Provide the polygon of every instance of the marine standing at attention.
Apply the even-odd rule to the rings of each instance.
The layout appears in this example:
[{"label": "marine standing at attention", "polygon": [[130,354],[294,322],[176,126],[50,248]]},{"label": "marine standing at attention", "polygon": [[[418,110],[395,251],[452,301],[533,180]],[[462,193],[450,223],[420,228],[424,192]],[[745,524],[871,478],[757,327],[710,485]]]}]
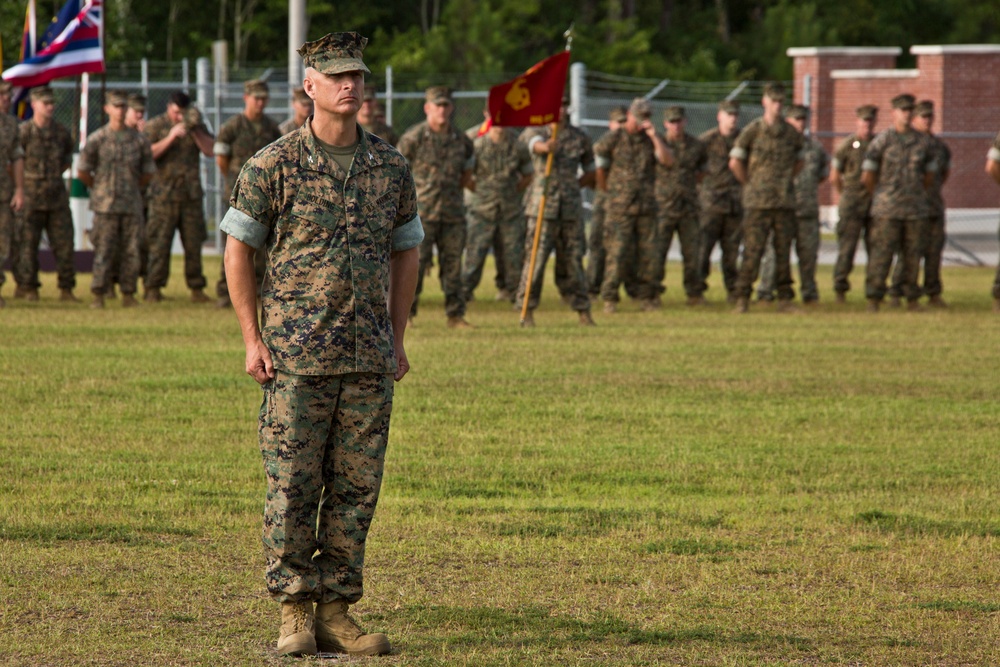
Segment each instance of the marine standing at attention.
[{"label": "marine standing at attention", "polygon": [[[282,607],[277,651],[282,655],[312,655],[318,651],[367,655],[387,654],[392,647],[384,633],[365,634],[346,610],[362,597],[366,538],[378,500],[390,423],[394,384],[410,369],[402,341],[418,272],[418,245],[423,238],[409,165],[389,143],[364,131],[357,123],[367,69],[361,57],[367,40],[356,33],[333,33],[299,48],[305,67],[304,89],[316,105],[312,119],[252,157],[242,168],[221,228],[231,236],[225,252],[225,271],[246,350],[246,371],[262,386],[264,395],[259,418],[259,439],[267,481],[263,536],[267,591]],[[269,256],[258,325],[254,253],[265,250]]]}]

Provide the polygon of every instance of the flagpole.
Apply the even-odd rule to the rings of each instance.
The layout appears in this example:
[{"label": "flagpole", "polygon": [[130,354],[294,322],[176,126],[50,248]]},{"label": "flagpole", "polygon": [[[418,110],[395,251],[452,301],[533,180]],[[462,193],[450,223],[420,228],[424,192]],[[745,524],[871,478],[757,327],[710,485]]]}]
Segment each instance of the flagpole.
[{"label": "flagpole", "polygon": [[[539,204],[539,208],[535,227],[527,277],[520,318],[520,325],[524,327],[528,312],[535,269],[547,197],[548,186],[551,173],[558,134],[559,124],[563,121],[561,111],[559,122],[554,124],[552,135],[549,140],[549,146],[544,177],[542,184],[542,192]],[[564,34],[566,41],[565,51],[571,51],[573,24]]]}]

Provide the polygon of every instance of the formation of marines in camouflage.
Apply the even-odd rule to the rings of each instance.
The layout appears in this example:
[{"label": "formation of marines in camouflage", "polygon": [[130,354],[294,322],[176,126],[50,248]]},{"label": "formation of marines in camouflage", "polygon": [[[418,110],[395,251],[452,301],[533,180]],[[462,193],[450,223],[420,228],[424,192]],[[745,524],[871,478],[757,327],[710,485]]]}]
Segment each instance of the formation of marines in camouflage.
[{"label": "formation of marines in camouflage", "polygon": [[[425,106],[441,120],[433,131],[426,120],[399,138],[388,124],[372,87],[366,89],[357,122],[368,132],[399,146],[413,167],[426,234],[421,253],[421,282],[438,259],[449,327],[470,328],[465,316],[490,250],[495,256],[497,299],[515,302],[528,285],[523,280],[543,183],[549,198],[529,310],[537,308],[547,256],[556,252],[556,281],[563,301],[588,319],[592,300],[602,299],[606,314],[616,312],[620,287],[646,311],[661,306],[667,256],[676,233],[681,246],[683,286],[688,306],[704,305],[713,250],[718,245],[726,301],[745,313],[755,282],[758,302],[777,301],[779,310],[794,310],[791,263],[794,246],[802,304],[815,306],[821,294],[815,280],[820,231],[818,203],[819,186],[827,179],[839,196],[833,291],[837,303],[845,303],[858,244],[863,241],[868,258],[865,293],[869,310],[877,311],[887,297],[889,305],[946,307],[940,271],[946,237],[942,189],[950,169],[950,149],[932,131],[934,104],[901,94],[892,100],[893,126],[875,136],[879,110],[871,104],[858,107],[855,132],[839,142],[831,158],[808,132],[809,108],[784,104],[784,90],[771,84],[761,104],[778,103],[775,123],[759,120],[738,128],[739,105],[728,100],[719,104],[716,127],[696,137],[686,132],[686,109],[675,105],[664,112],[662,134],[651,127],[649,103],[642,99],[612,112],[607,133],[593,144],[596,171],[588,178],[583,163],[575,162],[574,149],[561,136],[551,179],[541,177],[546,157],[531,148],[552,128],[529,128],[518,137],[509,129],[464,135],[451,125],[451,90],[437,85],[428,90]],[[144,278],[146,301],[158,302],[167,283],[173,235],[179,231],[185,256],[185,278],[193,302],[208,301],[200,254],[206,235],[198,155],[215,155],[228,195],[242,164],[261,147],[301,126],[312,111],[312,101],[300,87],[292,92],[293,115],[280,126],[262,113],[269,95],[265,81],[245,83],[245,111],[229,119],[214,138],[184,93],[172,96],[165,113],[146,122],[144,97],[129,97],[125,123],[149,141],[157,168],[144,197],[138,224],[139,265],[127,270]],[[44,234],[57,262],[60,299],[74,302],[73,229],[63,174],[73,154],[68,130],[52,118],[53,91],[45,87],[32,92],[33,120],[18,124],[7,114],[0,114],[0,148],[9,167],[0,174],[0,197],[13,204],[0,209],[0,256],[9,258],[19,299],[38,300],[38,247]],[[105,294],[113,297],[122,257],[106,258]],[[581,187],[594,188],[589,228],[585,229]],[[224,274],[217,287],[220,307],[229,305]],[[0,110],[10,104],[9,86],[0,86]],[[587,135],[564,120],[565,137]],[[257,256],[257,276],[265,275],[265,255]],[[993,175],[998,156],[991,152],[986,171]]]}]

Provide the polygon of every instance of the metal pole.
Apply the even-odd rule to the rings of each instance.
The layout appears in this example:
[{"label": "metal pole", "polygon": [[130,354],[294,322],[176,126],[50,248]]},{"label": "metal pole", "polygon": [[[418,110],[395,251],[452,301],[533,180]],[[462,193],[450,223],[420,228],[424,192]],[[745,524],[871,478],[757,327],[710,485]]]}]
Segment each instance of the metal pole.
[{"label": "metal pole", "polygon": [[141,93],[148,98],[149,94],[149,66],[148,59],[142,57],[141,62]]},{"label": "metal pole", "polygon": [[296,50],[307,40],[307,19],[306,8],[307,0],[289,0],[288,37],[288,85],[290,90],[302,82],[304,72],[303,63]]},{"label": "metal pole", "polygon": [[190,83],[189,60],[185,57],[182,61],[182,88],[186,94],[190,94]]},{"label": "metal pole", "polygon": [[586,88],[586,67],[584,63],[578,62],[572,64],[570,68],[570,92],[571,114],[571,123],[578,128],[581,124],[581,119],[585,116]]},{"label": "metal pole", "polygon": [[385,99],[385,106],[386,124],[391,127],[393,122],[393,71],[391,66],[386,66]]}]

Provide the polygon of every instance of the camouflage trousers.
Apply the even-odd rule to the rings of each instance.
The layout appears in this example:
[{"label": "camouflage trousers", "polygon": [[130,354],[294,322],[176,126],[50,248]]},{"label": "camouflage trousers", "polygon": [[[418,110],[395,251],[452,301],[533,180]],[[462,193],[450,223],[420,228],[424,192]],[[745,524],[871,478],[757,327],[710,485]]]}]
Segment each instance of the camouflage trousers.
[{"label": "camouflage trousers", "polygon": [[[814,302],[819,300],[818,290],[815,279],[820,241],[820,225],[818,217],[795,217],[793,240],[798,262],[801,295],[803,302]],[[774,300],[775,262],[775,253],[772,235],[769,239],[765,253],[762,259],[758,289],[758,298],[767,301]]]},{"label": "camouflage trousers", "polygon": [[849,210],[841,206],[839,219],[836,230],[838,244],[838,255],[834,270],[834,290],[842,295],[851,289],[849,276],[854,267],[855,257],[859,240],[863,238],[866,254],[871,255],[870,239],[871,221],[866,211]]},{"label": "camouflage trousers", "polygon": [[104,294],[110,286],[112,277],[117,277],[122,294],[135,294],[140,266],[139,250],[141,217],[136,214],[102,213],[95,212],[93,222],[94,226],[91,232],[91,239],[95,247],[91,291],[95,294]]},{"label": "camouflage trousers", "polygon": [[708,290],[707,280],[711,271],[711,252],[718,243],[722,254],[720,265],[727,296],[734,296],[738,273],[740,245],[742,241],[742,216],[738,213],[703,212],[700,217],[700,229],[701,236],[699,250],[699,267],[701,294]]},{"label": "camouflage trousers", "polygon": [[[254,264],[257,294],[261,294],[263,284],[267,269],[267,254],[262,250],[257,250],[254,254]],[[224,261],[222,262],[220,278],[216,286],[216,292],[218,297],[223,298],[229,298],[229,293]],[[220,254],[224,255],[228,236],[224,231],[221,235],[221,243]],[[188,261],[188,257],[186,245],[185,246],[185,271],[187,279]],[[149,261],[152,263],[152,256]],[[164,284],[167,282],[164,277]],[[172,240],[172,230],[171,232],[171,242]]]},{"label": "camouflage trousers", "polygon": [[597,192],[593,200],[587,248],[588,258],[586,267],[588,292],[595,295],[599,294],[605,271],[606,253],[603,242],[605,210],[605,196],[604,192]]},{"label": "camouflage trousers", "polygon": [[73,289],[76,284],[76,273],[74,265],[74,228],[70,210],[68,206],[51,211],[25,210],[16,222],[16,243],[18,256],[13,258],[13,273],[18,285],[30,289],[36,289],[40,286],[38,253],[42,235],[44,231],[56,261],[57,269],[57,281],[59,289]]},{"label": "camouflage trousers", "polygon": [[3,199],[0,192],[0,286],[2,286],[6,280],[3,269],[8,259],[12,259],[12,272],[16,279],[17,273],[17,257],[12,258],[12,250],[14,246],[15,228],[15,214],[8,204],[11,198]]},{"label": "camouflage trousers", "polygon": [[462,285],[462,257],[466,240],[466,225],[462,222],[446,222],[421,219],[425,236],[420,248],[420,267],[415,297],[411,309],[411,316],[417,315],[419,296],[422,292],[424,279],[433,259],[433,248],[437,246],[439,266],[439,278],[445,298],[445,310],[448,317],[463,317],[466,311],[466,302]]},{"label": "camouflage trousers", "polygon": [[[940,296],[943,289],[941,281],[941,269],[943,258],[943,251],[946,243],[945,222],[943,215],[936,215],[926,220],[921,226],[920,235],[920,244],[922,249],[920,255],[923,265],[924,279],[921,288],[921,294],[927,296]],[[904,296],[903,284],[904,280],[903,269],[903,263],[897,252],[897,260],[893,269],[891,285],[888,292],[891,297],[900,297]]]},{"label": "camouflage trousers", "polygon": [[921,243],[921,229],[925,223],[923,219],[874,218],[870,232],[871,238],[870,243],[871,255],[868,263],[866,275],[866,298],[882,301],[886,294],[886,281],[889,275],[894,254],[901,251],[902,271],[902,295],[909,300],[920,299],[920,290],[917,283],[920,257],[923,250]]},{"label": "camouflage trousers", "polygon": [[[572,271],[567,272],[567,268],[572,265],[557,262],[554,268],[554,280],[562,298],[572,300],[574,295],[576,281],[576,277]],[[583,259],[587,251],[587,237],[586,228],[582,219],[577,224],[577,231],[579,239],[575,246],[579,255],[579,263],[582,268],[583,265]],[[584,276],[586,280],[586,272]]]},{"label": "camouflage trousers", "polygon": [[638,214],[610,213],[606,214],[604,244],[606,254],[605,276],[601,288],[601,298],[607,302],[619,302],[619,286],[631,275],[635,275],[636,285],[634,298],[643,299],[652,299],[656,294],[656,264],[658,252],[656,216],[651,212]]},{"label": "camouflage trousers", "polygon": [[298,376],[276,370],[274,379],[263,386],[264,394],[259,417],[259,440],[267,482],[267,490],[263,523],[263,545],[266,564],[265,578],[268,592],[278,602],[309,600],[325,603],[341,600],[356,602],[363,594],[363,568],[366,539],[379,496],[392,407],[393,374],[351,374],[335,376]]},{"label": "camouflage trousers", "polygon": [[660,213],[659,217],[657,238],[659,246],[657,253],[655,271],[655,282],[657,294],[665,292],[666,261],[675,233],[680,241],[683,264],[683,285],[685,293],[688,297],[702,296],[703,291],[699,265],[700,257],[700,228],[697,209],[693,207],[682,208]]},{"label": "camouflage trousers", "polygon": [[[531,290],[528,305],[530,310],[538,307],[543,287],[546,264],[549,256],[554,250],[557,272],[561,266],[561,271],[567,278],[566,293],[569,297],[571,309],[580,312],[589,311],[590,304],[587,292],[586,274],[583,269],[580,245],[583,241],[578,220],[572,219],[545,219],[543,223],[533,275],[531,277]],[[537,219],[530,217],[527,221],[527,233],[525,239],[524,262],[516,302],[519,308],[523,304],[528,283],[530,267],[530,258]]]},{"label": "camouflage trousers", "polygon": [[503,251],[495,252],[498,279],[501,275],[504,281],[496,286],[506,290],[511,294],[515,294],[522,267],[525,232],[523,215],[519,212],[507,219],[485,216],[470,210],[467,214],[468,225],[464,254],[464,265],[462,277],[463,294],[466,302],[481,282],[485,261],[491,247],[501,246]]},{"label": "camouflage trousers", "polygon": [[[997,271],[993,285],[992,292],[992,297],[995,299],[1000,299],[1000,262],[998,262],[998,266]],[[1000,230],[998,230],[998,236],[1000,236]]]},{"label": "camouflage trousers", "polygon": [[743,229],[744,255],[739,271],[735,291],[736,297],[749,299],[753,285],[757,278],[761,262],[769,236],[773,233],[775,253],[775,285],[779,300],[790,300],[795,297],[790,267],[790,248],[794,222],[794,211],[790,209],[747,209],[744,216]]},{"label": "camouflage trousers", "polygon": [[150,206],[149,217],[146,223],[146,245],[148,249],[147,268],[144,281],[145,288],[162,288],[167,285],[170,267],[171,247],[175,231],[179,231],[184,253],[185,278],[188,289],[204,289],[207,284],[202,267],[202,246],[207,237],[201,199],[182,201],[153,201]]}]

